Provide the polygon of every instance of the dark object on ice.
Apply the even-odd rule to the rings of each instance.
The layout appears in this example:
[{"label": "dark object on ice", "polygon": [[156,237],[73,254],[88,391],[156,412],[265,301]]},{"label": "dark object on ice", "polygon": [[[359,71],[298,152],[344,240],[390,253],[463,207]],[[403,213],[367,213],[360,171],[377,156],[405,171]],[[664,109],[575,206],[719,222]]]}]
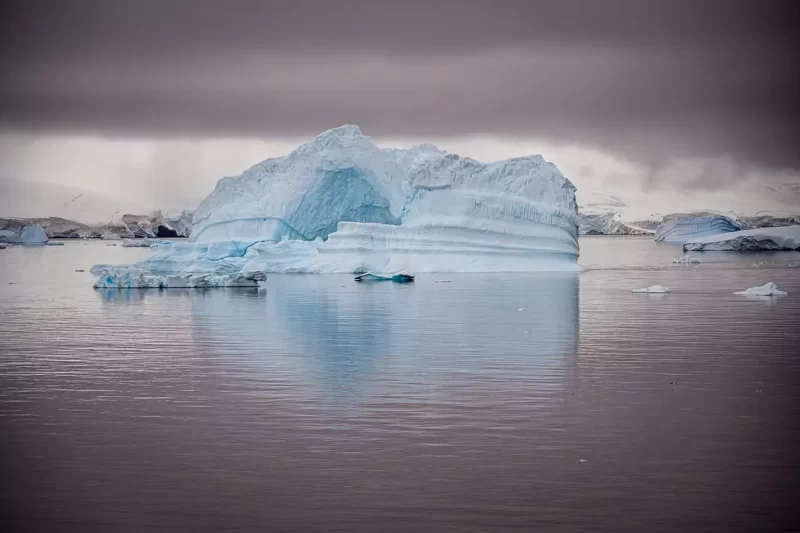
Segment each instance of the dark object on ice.
[{"label": "dark object on ice", "polygon": [[156,232],[156,237],[161,238],[174,238],[179,237],[178,232],[171,228],[162,225],[158,225]]},{"label": "dark object on ice", "polygon": [[384,275],[367,272],[359,275],[354,278],[356,282],[369,281],[392,281],[398,283],[406,283],[414,281],[414,276],[410,274],[406,274]]}]

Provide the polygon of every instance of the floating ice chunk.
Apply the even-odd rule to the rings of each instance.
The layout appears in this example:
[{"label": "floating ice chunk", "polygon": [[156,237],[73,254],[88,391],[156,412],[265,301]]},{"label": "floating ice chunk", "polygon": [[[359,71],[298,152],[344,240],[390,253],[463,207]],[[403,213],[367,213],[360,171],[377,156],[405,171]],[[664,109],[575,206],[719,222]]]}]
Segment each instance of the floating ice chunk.
[{"label": "floating ice chunk", "polygon": [[0,250],[8,248],[7,247],[7,245],[5,244],[0,243]]},{"label": "floating ice chunk", "polygon": [[159,239],[143,238],[136,238],[134,239],[123,239],[122,247],[146,247],[148,248],[155,244],[157,245],[172,242]]},{"label": "floating ice chunk", "polygon": [[637,289],[632,290],[633,293],[656,293],[660,294],[665,293],[669,293],[670,289],[667,287],[659,285],[654,285],[649,287]]},{"label": "floating ice chunk", "polygon": [[48,240],[46,233],[43,227],[38,225],[34,225],[30,226],[25,226],[22,231],[20,237],[24,245],[42,245],[47,244]]},{"label": "floating ice chunk", "polygon": [[683,249],[687,251],[771,251],[775,250],[800,251],[800,225],[762,228],[751,230],[739,231],[697,239],[693,239],[684,243]]},{"label": "floating ice chunk", "polygon": [[15,244],[23,243],[21,237],[16,233],[12,231],[8,230],[0,230],[0,243]]},{"label": "floating ice chunk", "polygon": [[219,275],[201,274],[178,274],[154,275],[131,267],[129,268],[100,269],[98,277],[94,284],[95,288],[141,289],[152,288],[166,289],[171,288],[205,288],[228,287],[251,287],[258,288],[268,278],[264,272],[239,272],[232,274]]},{"label": "floating ice chunk", "polygon": [[778,289],[776,284],[772,282],[769,282],[761,286],[752,287],[744,291],[736,292],[733,294],[749,296],[785,296],[789,293]]},{"label": "floating ice chunk", "polygon": [[523,311],[526,309],[523,307],[519,308],[518,307],[517,311]]},{"label": "floating ice chunk", "polygon": [[678,242],[714,235],[737,231],[742,229],[728,218],[721,216],[700,216],[698,217],[681,217],[663,223],[659,225],[656,231],[655,241]]},{"label": "floating ice chunk", "polygon": [[698,264],[703,262],[699,259],[689,255],[685,255],[672,261],[675,264]]},{"label": "floating ice chunk", "polygon": [[392,281],[398,283],[406,283],[414,281],[414,275],[405,273],[389,274],[379,274],[368,272],[359,275],[354,278],[355,281],[363,282],[364,281]]}]

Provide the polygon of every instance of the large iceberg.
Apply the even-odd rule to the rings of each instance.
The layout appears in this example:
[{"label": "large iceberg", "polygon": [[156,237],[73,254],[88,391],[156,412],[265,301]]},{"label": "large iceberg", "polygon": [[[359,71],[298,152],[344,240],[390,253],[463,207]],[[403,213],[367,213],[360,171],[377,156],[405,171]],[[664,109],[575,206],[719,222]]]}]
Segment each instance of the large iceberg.
[{"label": "large iceberg", "polygon": [[698,239],[693,239],[684,243],[683,249],[687,251],[772,251],[777,250],[800,251],[800,225],[793,226],[761,228],[714,235]]},{"label": "large iceberg", "polygon": [[380,149],[355,126],[345,126],[325,132],[286,156],[260,162],[237,177],[223,178],[196,211],[190,242],[162,244],[134,266],[140,271],[160,274],[171,273],[228,275],[240,272],[337,272],[360,273],[578,270],[578,219],[574,185],[552,164],[537,155],[484,164],[424,145],[406,149]]},{"label": "large iceberg", "polygon": [[659,225],[656,231],[655,241],[676,242],[684,242],[688,240],[725,233],[739,231],[741,228],[729,219],[723,216],[693,216],[689,217],[681,217],[670,220]]}]

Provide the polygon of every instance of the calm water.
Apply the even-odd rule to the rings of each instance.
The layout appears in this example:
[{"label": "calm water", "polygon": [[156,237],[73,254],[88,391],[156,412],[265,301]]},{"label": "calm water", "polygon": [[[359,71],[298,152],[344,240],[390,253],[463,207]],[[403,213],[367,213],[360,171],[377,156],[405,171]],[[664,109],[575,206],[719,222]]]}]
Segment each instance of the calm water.
[{"label": "calm water", "polygon": [[[800,254],[696,254],[706,261],[699,266],[671,266],[680,248],[637,238],[582,238],[582,263],[591,269],[579,275],[421,275],[413,285],[356,284],[350,276],[270,276],[267,290],[93,291],[87,269],[94,263],[132,262],[145,252],[96,243],[0,251],[0,426],[2,433],[2,526],[5,531],[461,531],[789,531],[797,528],[800,479]],[[791,294],[786,298],[751,300],[731,293],[771,281]],[[630,294],[631,288],[664,284],[674,291],[667,295]]]}]

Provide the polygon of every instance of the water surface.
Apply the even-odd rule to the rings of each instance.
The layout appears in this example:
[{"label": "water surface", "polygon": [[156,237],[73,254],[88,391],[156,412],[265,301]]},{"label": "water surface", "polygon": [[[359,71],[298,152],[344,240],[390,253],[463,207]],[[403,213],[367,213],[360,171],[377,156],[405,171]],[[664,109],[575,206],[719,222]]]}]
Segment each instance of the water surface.
[{"label": "water surface", "polygon": [[[0,252],[0,415],[4,530],[147,531],[242,530],[283,531],[789,531],[797,526],[800,370],[800,254],[702,253],[703,265],[671,265],[681,248],[636,238],[593,237],[581,239],[583,274],[420,275],[413,285],[354,283],[351,276],[270,275],[267,290],[92,291],[90,265],[135,261],[145,251],[73,241],[62,247],[12,248]],[[749,299],[731,293],[771,281],[791,294],[784,298]],[[668,295],[631,294],[631,289],[654,284],[670,286]]]}]

